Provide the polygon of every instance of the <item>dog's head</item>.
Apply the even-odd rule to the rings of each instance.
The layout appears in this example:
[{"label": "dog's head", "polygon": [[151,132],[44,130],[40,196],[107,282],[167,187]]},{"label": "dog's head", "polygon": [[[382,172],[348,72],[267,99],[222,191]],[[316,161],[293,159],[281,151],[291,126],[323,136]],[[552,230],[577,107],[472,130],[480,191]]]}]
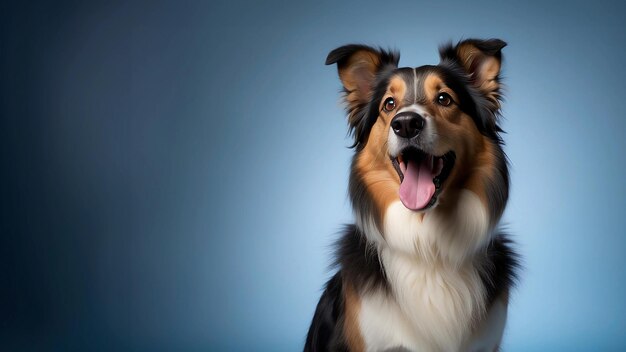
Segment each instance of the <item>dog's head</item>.
[{"label": "dog's head", "polygon": [[405,208],[423,219],[431,212],[455,214],[462,195],[468,191],[479,199],[491,225],[495,224],[501,215],[508,196],[508,172],[499,134],[498,120],[500,103],[500,83],[501,49],[507,44],[500,40],[465,40],[454,46],[449,44],[440,48],[441,62],[437,65],[398,68],[399,54],[362,45],[348,45],[333,50],[328,56],[326,64],[337,64],[340,79],[343,84],[350,128],[354,136],[355,157],[353,161],[350,188],[352,202],[359,212],[367,212],[381,228],[386,209],[398,199]]}]

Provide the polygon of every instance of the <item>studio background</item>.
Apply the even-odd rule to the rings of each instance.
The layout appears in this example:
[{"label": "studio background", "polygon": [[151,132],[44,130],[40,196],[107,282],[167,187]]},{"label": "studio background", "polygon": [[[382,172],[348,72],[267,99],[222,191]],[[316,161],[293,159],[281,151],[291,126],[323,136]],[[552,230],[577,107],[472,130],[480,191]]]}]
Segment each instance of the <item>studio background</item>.
[{"label": "studio background", "polygon": [[437,45],[469,37],[497,37],[509,42],[504,54],[506,152],[511,160],[512,193],[504,218],[525,260],[520,284],[512,297],[503,351],[577,351],[626,349],[626,215],[625,154],[626,38],[625,6],[620,2],[392,2],[131,2],[3,2],[0,6],[0,351],[111,351],[300,351],[331,260],[331,245],[342,225],[352,220],[346,193],[351,141],[339,97],[340,84],[335,68],[322,65],[329,50],[353,42],[400,49],[402,67],[438,63]]}]

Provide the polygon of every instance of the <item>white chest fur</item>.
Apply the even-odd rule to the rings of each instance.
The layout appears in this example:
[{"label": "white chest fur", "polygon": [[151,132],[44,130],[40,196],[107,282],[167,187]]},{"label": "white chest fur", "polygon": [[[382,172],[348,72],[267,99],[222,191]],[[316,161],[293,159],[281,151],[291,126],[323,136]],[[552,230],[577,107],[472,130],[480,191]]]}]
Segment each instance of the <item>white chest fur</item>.
[{"label": "white chest fur", "polygon": [[[420,331],[407,315],[398,302],[392,297],[381,291],[369,293],[361,298],[361,306],[359,318],[359,323],[367,351],[455,351],[488,352],[496,351],[502,338],[507,316],[507,306],[503,301],[499,300],[494,303],[483,320],[470,332],[465,328],[461,328],[464,333],[459,333],[463,341],[460,343],[452,341],[439,341],[433,340],[428,332]],[[436,329],[441,328],[431,321],[428,329]],[[424,325],[430,322],[425,320]]]},{"label": "white chest fur", "polygon": [[485,291],[477,267],[471,262],[476,250],[485,244],[489,237],[489,224],[487,213],[478,198],[472,192],[467,192],[461,197],[456,218],[444,219],[431,212],[424,220],[398,202],[391,205],[386,212],[384,229],[386,245],[380,246],[380,254],[391,289],[389,293],[379,291],[366,294],[361,300],[360,325],[368,351],[379,351],[401,347],[414,351],[439,351],[484,350],[493,350],[499,342],[504,325],[506,308],[486,314]]},{"label": "white chest fur", "polygon": [[[379,332],[363,331],[368,349],[374,351],[399,346],[418,351],[458,351],[467,340],[472,331],[473,323],[484,313],[484,289],[478,272],[473,267],[451,270],[417,263],[408,256],[383,250],[381,254],[391,289],[390,295],[379,292],[363,299],[361,313],[362,328]],[[382,311],[387,319],[379,320]],[[393,341],[391,347],[387,341]]]}]

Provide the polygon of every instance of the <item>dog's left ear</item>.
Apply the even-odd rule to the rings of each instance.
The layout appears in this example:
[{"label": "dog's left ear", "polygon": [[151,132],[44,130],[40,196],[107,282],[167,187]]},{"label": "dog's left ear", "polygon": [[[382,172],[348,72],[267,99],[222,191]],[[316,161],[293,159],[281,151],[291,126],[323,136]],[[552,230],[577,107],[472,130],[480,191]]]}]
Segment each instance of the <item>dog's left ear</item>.
[{"label": "dog's left ear", "polygon": [[482,93],[486,96],[493,105],[492,109],[498,109],[500,105],[500,83],[499,79],[502,57],[501,51],[507,44],[503,41],[499,39],[491,39],[485,40],[473,39],[469,39],[460,42],[455,46],[450,45],[440,48],[440,56],[442,60],[452,60],[457,62],[465,71],[468,75],[470,82]]}]

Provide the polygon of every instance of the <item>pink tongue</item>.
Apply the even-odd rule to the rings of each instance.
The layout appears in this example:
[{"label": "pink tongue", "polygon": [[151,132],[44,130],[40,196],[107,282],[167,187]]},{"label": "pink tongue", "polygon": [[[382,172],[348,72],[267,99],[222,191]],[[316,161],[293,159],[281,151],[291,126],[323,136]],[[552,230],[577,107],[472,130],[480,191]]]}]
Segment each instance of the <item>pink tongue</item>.
[{"label": "pink tongue", "polygon": [[399,193],[400,199],[406,208],[413,210],[423,209],[428,204],[435,192],[435,186],[432,180],[434,176],[431,166],[431,158],[427,157],[418,165],[417,163],[410,161],[406,164],[406,169],[402,183],[401,182]]}]

